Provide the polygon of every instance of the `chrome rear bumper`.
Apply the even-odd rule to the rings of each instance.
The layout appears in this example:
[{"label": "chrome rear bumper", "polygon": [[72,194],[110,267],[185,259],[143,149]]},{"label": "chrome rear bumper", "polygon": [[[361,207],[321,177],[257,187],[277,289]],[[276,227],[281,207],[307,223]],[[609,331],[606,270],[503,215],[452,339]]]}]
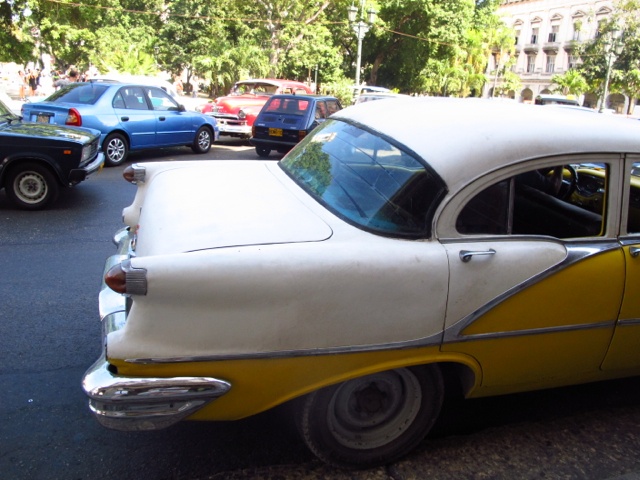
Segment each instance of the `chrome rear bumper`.
[{"label": "chrome rear bumper", "polygon": [[[90,410],[101,424],[108,428],[127,431],[144,430],[153,430],[165,428],[187,417],[207,404],[226,393],[232,387],[228,382],[210,377],[130,377],[118,375],[114,367],[109,364],[106,354],[106,338],[109,333],[125,328],[126,320],[126,297],[111,290],[103,283],[99,299],[100,316],[102,323],[103,351],[101,356],[85,373],[82,382],[83,390],[88,397]],[[114,265],[130,257],[130,244],[134,236],[124,228],[116,234],[114,241],[118,247],[118,253],[107,260],[105,267],[105,272]]]},{"label": "chrome rear bumper", "polygon": [[90,409],[101,425],[112,429],[125,431],[154,430],[165,428],[185,418],[215,399],[226,393],[232,387],[227,382],[209,377],[142,378],[118,376],[110,371],[108,362],[103,356],[84,375],[82,386],[89,399]]}]

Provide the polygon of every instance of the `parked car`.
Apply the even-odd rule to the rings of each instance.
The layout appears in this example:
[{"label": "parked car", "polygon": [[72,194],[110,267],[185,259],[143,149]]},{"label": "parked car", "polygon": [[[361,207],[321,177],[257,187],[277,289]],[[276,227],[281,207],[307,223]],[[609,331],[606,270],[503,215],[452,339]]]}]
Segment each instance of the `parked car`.
[{"label": "parked car", "polygon": [[218,139],[219,132],[214,118],[196,112],[188,111],[172,97],[160,88],[146,85],[112,83],[114,82],[88,82],[86,83],[73,83],[57,91],[42,102],[23,104],[22,113],[25,120],[32,122],[89,127],[101,131],[101,143],[105,156],[105,164],[109,166],[119,165],[125,162],[130,151],[153,148],[185,145],[190,146],[195,153],[208,153],[212,143]]},{"label": "parked car", "polygon": [[393,92],[389,89],[384,87],[374,86],[364,84],[359,86],[355,85],[351,87],[353,103],[357,103],[360,95],[365,94],[374,94],[378,93],[385,94],[392,94]]},{"label": "parked car", "polygon": [[394,93],[392,92],[381,92],[377,93],[364,93],[359,95],[355,100],[355,104],[364,103],[370,101],[389,99],[392,99],[402,97],[408,97],[408,95]]},{"label": "parked car", "polygon": [[580,106],[579,102],[575,97],[571,96],[558,95],[550,94],[541,94],[536,96],[535,101],[534,101],[536,105],[559,105]]},{"label": "parked car", "polygon": [[228,96],[219,97],[203,106],[200,111],[216,118],[220,129],[220,134],[235,137],[250,138],[255,118],[271,95],[278,94],[309,94],[313,93],[309,86],[301,82],[278,79],[250,79],[236,82],[231,92]]},{"label": "parked car", "polygon": [[603,116],[478,99],[403,98],[359,104],[337,112],[292,149],[281,161],[159,163],[131,164],[123,174],[139,186],[132,204],[123,211],[125,227],[116,234],[117,254],[108,259],[100,303],[105,351],[84,376],[83,384],[92,412],[103,425],[120,430],[159,429],[183,419],[223,421],[244,418],[289,402],[305,443],[322,460],[343,467],[369,467],[395,461],[421,442],[438,417],[445,394],[461,393],[469,398],[498,395],[640,374],[640,181],[629,173],[640,166],[639,124]]},{"label": "parked car", "polygon": [[15,206],[27,210],[38,210],[46,207],[55,201],[61,188],[76,185],[101,168],[104,162],[104,155],[99,150],[100,132],[95,130],[24,122],[0,100],[0,188],[4,188],[8,198]]},{"label": "parked car", "polygon": [[316,96],[294,95],[275,95],[268,99],[255,120],[252,130],[252,137],[249,142],[255,146],[257,155],[264,158],[268,158],[272,150],[283,153],[287,152],[315,128],[324,122],[328,117],[342,108],[338,99],[331,96]]},{"label": "parked car", "polygon": [[179,103],[180,101],[180,96],[174,85],[166,80],[154,76],[121,74],[115,73],[110,74],[98,75],[91,78],[90,81],[98,82],[115,83],[138,84],[158,87],[165,91]]}]

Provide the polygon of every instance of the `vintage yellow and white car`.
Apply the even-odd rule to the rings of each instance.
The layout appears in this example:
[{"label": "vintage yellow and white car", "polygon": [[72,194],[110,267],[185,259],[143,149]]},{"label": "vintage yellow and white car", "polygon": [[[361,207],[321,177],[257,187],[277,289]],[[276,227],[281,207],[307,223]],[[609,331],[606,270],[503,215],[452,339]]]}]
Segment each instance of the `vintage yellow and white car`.
[{"label": "vintage yellow and white car", "polygon": [[321,459],[337,466],[361,468],[393,462],[421,442],[439,415],[446,385],[455,385],[468,397],[497,395],[640,374],[640,178],[632,174],[640,169],[640,123],[576,110],[478,100],[402,98],[353,106],[337,113],[279,161],[150,162],[130,165],[123,175],[138,186],[135,199],[123,212],[126,227],[114,236],[119,251],[107,261],[99,311],[104,328],[104,353],[82,378],[91,410],[104,426],[122,430],[160,429],[181,420],[240,420],[289,401],[305,444]]}]

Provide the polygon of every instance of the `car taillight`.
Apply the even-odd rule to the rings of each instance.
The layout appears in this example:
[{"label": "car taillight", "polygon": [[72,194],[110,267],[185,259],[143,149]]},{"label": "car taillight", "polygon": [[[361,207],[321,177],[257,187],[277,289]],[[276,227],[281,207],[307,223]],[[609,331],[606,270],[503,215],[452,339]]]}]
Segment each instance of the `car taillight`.
[{"label": "car taillight", "polygon": [[298,141],[300,141],[305,138],[305,137],[307,133],[305,130],[300,130],[298,133]]},{"label": "car taillight", "polygon": [[255,137],[255,125],[253,125],[251,131],[252,138],[253,137]]},{"label": "car taillight", "polygon": [[122,175],[124,179],[133,184],[144,183],[146,174],[146,170],[145,167],[137,164],[132,164],[134,165],[127,166],[124,170]]},{"label": "car taillight", "polygon": [[130,260],[125,260],[119,264],[115,265],[108,270],[104,278],[105,284],[114,291],[118,293],[130,295],[146,295],[147,291],[147,284],[146,269],[136,268],[132,267]]},{"label": "car taillight", "polygon": [[82,126],[82,118],[80,114],[75,108],[71,108],[68,112],[65,122],[66,125],[77,126]]}]

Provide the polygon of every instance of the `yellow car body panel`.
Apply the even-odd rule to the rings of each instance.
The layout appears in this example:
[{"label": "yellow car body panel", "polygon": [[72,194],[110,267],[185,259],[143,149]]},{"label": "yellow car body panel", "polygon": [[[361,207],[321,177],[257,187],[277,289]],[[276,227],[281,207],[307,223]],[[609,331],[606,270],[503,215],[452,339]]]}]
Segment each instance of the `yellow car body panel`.
[{"label": "yellow car body panel", "polygon": [[[462,335],[471,335],[517,331],[563,326],[592,324],[606,321],[611,322],[611,328],[617,318],[624,286],[624,259],[620,250],[614,250],[586,258],[537,282],[505,300],[463,330]],[[597,295],[588,294],[597,286]],[[601,281],[606,271],[606,282]],[[545,312],[542,316],[541,309]]]},{"label": "yellow car body panel", "polygon": [[481,380],[481,368],[474,359],[462,353],[441,353],[438,346],[424,348],[388,350],[369,352],[235,360],[225,360],[205,362],[138,364],[110,359],[111,364],[117,366],[119,375],[151,377],[210,376],[230,382],[232,386],[228,393],[197,412],[189,419],[200,420],[235,420],[256,414],[299,396],[336,383],[377,372],[407,366],[441,362],[451,362],[464,365],[473,371],[476,383]]}]

